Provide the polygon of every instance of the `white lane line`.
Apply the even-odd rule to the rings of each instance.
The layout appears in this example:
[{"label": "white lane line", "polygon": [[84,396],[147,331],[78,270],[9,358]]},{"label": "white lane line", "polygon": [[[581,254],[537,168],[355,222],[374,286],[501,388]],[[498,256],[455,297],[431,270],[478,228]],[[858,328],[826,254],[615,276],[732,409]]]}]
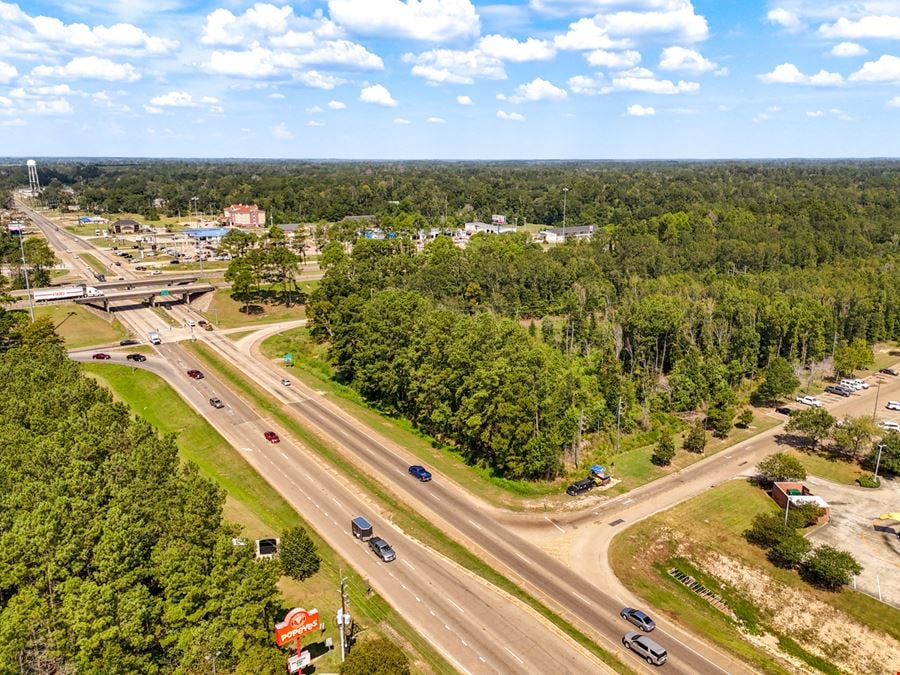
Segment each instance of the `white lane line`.
[{"label": "white lane line", "polygon": [[507,647],[504,647],[506,651],[522,664],[524,665],[524,661],[517,655],[511,650]]},{"label": "white lane line", "polygon": [[592,603],[591,602],[582,596],[577,593],[573,592],[572,591],[572,595],[573,595],[580,600],[586,604],[590,605]]},{"label": "white lane line", "polygon": [[452,632],[452,631],[451,627],[447,624],[445,623],[444,625],[445,629]]},{"label": "white lane line", "polygon": [[390,571],[388,571],[388,575],[393,578],[394,576],[392,572]]},{"label": "white lane line", "polygon": [[466,613],[464,609],[450,598],[447,598],[448,601],[462,613],[464,614]]},{"label": "white lane line", "polygon": [[332,496],[331,498],[339,507],[341,503],[336,497]]},{"label": "white lane line", "polygon": [[561,532],[565,533],[565,530],[556,523],[553,521],[548,517],[544,516],[544,518],[548,523],[552,524],[555,528]]},{"label": "white lane line", "polygon": [[433,616],[436,616],[435,612],[433,610],[429,609],[429,613]]},{"label": "white lane line", "polygon": [[479,530],[483,530],[483,528],[479,525],[470,519],[467,519],[469,523],[476,527]]},{"label": "white lane line", "polygon": [[629,498],[622,501],[623,506],[624,505],[628,505],[634,503],[635,500],[631,498]]},{"label": "white lane line", "polygon": [[401,588],[404,588],[402,589],[407,590],[407,588],[404,583],[401,582]]},{"label": "white lane line", "polygon": [[461,639],[460,641],[463,646],[467,647],[469,646],[467,642],[466,641]]},{"label": "white lane line", "polygon": [[440,501],[442,500],[436,495],[432,493],[431,495],[435,500]]},{"label": "white lane line", "polygon": [[247,452],[253,452],[253,449],[251,448],[244,448],[244,451]]},{"label": "white lane line", "polygon": [[486,661],[483,656],[479,655],[479,658],[481,662],[486,663]]},{"label": "white lane line", "polygon": [[410,565],[412,564],[410,563],[404,559],[403,559],[400,561],[407,565],[410,569],[415,570],[414,566]]},{"label": "white lane line", "polygon": [[416,601],[420,603],[421,603],[421,600],[419,596],[415,596]]}]

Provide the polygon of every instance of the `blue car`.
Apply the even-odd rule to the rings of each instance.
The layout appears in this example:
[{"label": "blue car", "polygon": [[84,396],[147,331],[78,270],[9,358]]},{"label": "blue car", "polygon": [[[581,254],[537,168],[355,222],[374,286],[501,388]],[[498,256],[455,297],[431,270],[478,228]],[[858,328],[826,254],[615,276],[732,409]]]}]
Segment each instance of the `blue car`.
[{"label": "blue car", "polygon": [[414,465],[409,467],[408,472],[422,482],[430,481],[432,477],[430,472],[423,467],[419,465]]}]

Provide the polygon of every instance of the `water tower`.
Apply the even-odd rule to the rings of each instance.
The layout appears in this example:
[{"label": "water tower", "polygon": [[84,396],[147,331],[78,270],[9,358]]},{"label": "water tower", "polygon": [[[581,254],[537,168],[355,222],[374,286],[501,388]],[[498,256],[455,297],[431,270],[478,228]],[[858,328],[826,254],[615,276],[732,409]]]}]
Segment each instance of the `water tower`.
[{"label": "water tower", "polygon": [[37,169],[36,161],[30,158],[26,163],[29,181],[29,187],[32,197],[36,197],[40,191],[40,187]]}]

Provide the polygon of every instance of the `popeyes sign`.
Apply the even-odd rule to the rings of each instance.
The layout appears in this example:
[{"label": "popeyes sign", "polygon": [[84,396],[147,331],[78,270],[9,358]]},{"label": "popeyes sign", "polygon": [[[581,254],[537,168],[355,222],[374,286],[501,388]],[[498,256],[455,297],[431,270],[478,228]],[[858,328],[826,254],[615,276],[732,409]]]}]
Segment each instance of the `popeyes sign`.
[{"label": "popeyes sign", "polygon": [[319,614],[317,609],[312,609],[308,611],[300,608],[294,608],[287,613],[283,621],[275,625],[275,641],[278,646],[282,646],[286,643],[301,637],[320,628]]}]

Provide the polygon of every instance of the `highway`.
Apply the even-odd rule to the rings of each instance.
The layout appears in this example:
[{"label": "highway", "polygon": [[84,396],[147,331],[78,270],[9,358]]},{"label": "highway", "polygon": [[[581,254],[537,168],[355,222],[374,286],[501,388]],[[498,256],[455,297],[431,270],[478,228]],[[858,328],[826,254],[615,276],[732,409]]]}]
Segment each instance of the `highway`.
[{"label": "highway", "polygon": [[[162,345],[140,365],[163,376],[193,408],[203,415],[284,498],[394,607],[460,672],[480,673],[537,672],[569,673],[610,672],[607,667],[527,606],[407,536],[390,523],[390,519],[353,484],[340,477],[334,468],[290,438],[289,434],[261,416],[211,374],[198,382],[186,376],[188,368],[204,369],[188,351],[170,341],[189,337],[183,328],[164,332]],[[363,513],[398,552],[397,562],[383,564],[361,543],[350,536],[350,517]],[[118,312],[117,317],[139,337],[159,325],[159,318],[147,308]],[[56,236],[55,225],[37,215],[33,218],[56,249],[77,248]],[[280,377],[273,382],[273,389],[286,403],[292,400],[294,388],[278,390]],[[232,344],[225,337],[200,331],[197,336],[221,344]],[[283,440],[275,446],[262,438],[265,430],[275,430]],[[227,404],[223,410],[215,410],[207,402],[213,394]],[[90,362],[95,349],[73,353],[75,359]],[[179,317],[191,316],[189,308],[178,306],[172,312]],[[123,352],[113,352],[113,362],[126,363]],[[89,247],[94,256],[103,257]]]}]

